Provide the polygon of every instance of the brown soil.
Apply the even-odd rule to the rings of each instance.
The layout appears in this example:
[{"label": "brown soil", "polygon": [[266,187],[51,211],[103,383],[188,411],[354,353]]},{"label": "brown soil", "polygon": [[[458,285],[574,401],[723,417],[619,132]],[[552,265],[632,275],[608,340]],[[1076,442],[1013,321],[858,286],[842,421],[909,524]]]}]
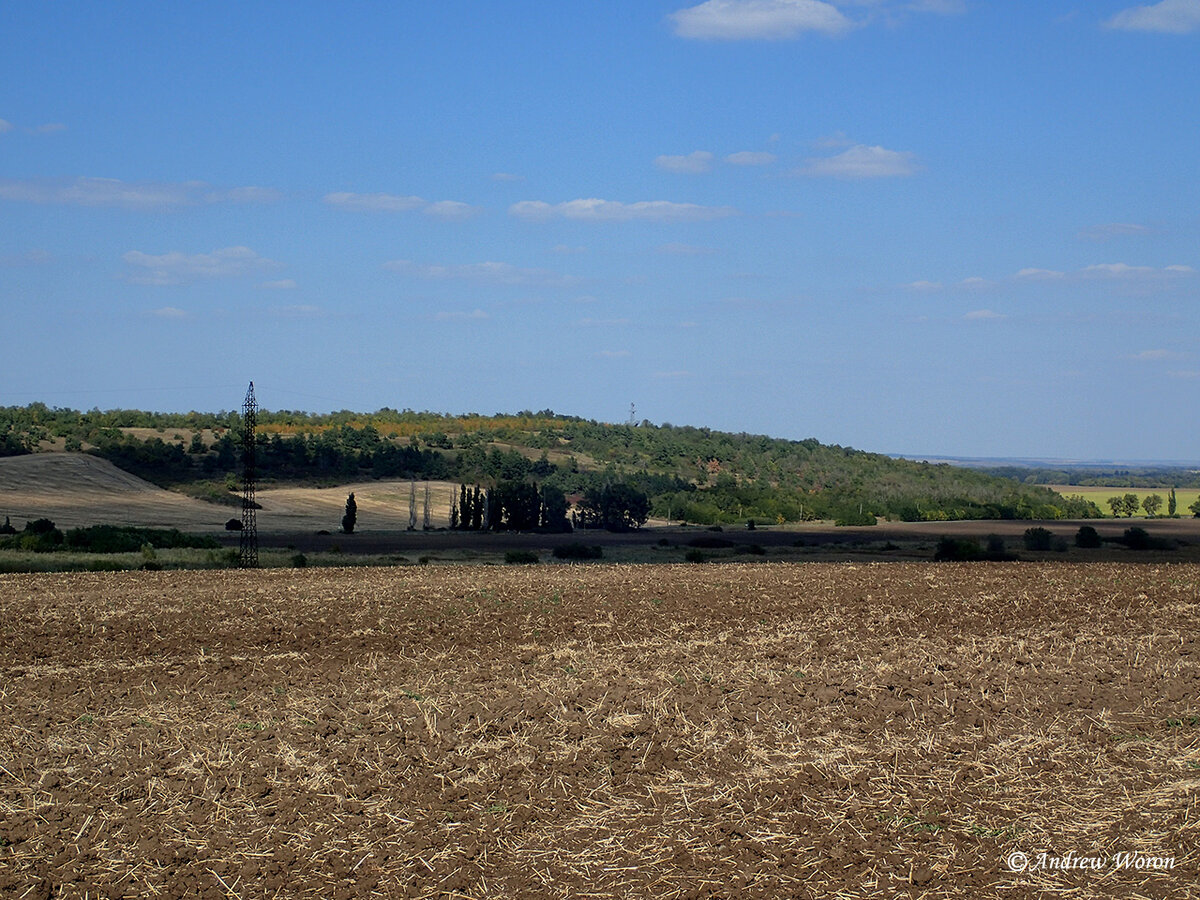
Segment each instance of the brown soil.
[{"label": "brown soil", "polygon": [[[1195,636],[1200,567],[1095,565],[779,565],[508,568],[484,567],[0,576],[0,894],[18,897],[886,897],[1193,896],[1200,855],[1200,645]],[[1174,857],[1175,869],[1010,872],[1004,860],[1015,852],[1107,856],[1123,851]]]}]

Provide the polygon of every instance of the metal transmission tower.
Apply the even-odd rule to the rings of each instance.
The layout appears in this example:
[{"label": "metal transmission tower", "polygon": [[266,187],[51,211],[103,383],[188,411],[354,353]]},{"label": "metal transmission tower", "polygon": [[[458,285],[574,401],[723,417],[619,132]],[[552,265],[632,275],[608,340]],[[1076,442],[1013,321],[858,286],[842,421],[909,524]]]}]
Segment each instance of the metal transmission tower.
[{"label": "metal transmission tower", "polygon": [[255,491],[256,485],[256,426],[258,406],[255,398],[253,382],[250,382],[243,406],[243,428],[242,441],[243,485],[239,566],[243,568],[258,568],[258,540],[257,535]]}]

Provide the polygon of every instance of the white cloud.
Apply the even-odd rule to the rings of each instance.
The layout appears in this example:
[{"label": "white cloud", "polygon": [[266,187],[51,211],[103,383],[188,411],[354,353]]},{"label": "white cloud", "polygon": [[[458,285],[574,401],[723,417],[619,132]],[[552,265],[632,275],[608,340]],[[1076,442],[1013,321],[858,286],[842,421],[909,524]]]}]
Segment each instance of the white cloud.
[{"label": "white cloud", "polygon": [[830,177],[853,180],[890,177],[907,177],[915,174],[918,170],[913,153],[888,150],[880,146],[869,146],[859,144],[831,157],[810,158],[798,173],[813,177]]},{"label": "white cloud", "polygon": [[264,282],[258,285],[258,288],[270,290],[295,290],[298,286],[296,281],[292,279],[282,279],[278,280]]},{"label": "white cloud", "polygon": [[713,158],[713,153],[706,151],[695,151],[687,155],[661,155],[655,158],[655,164],[658,168],[672,172],[686,174],[700,174],[710,171]]},{"label": "white cloud", "polygon": [[730,154],[725,157],[725,162],[733,165],[744,166],[758,166],[769,165],[777,160],[777,156],[769,152],[761,151],[741,151]]},{"label": "white cloud", "polygon": [[9,122],[0,118],[0,134],[8,132],[12,130],[14,126]]},{"label": "white cloud", "polygon": [[1004,315],[993,311],[989,309],[979,309],[964,314],[963,318],[967,320],[998,320],[1008,318]]},{"label": "white cloud", "polygon": [[1014,278],[1022,280],[1040,281],[1057,280],[1065,277],[1065,273],[1061,271],[1038,268],[1023,268],[1015,274]]},{"label": "white cloud", "polygon": [[463,202],[446,200],[431,203],[422,210],[424,214],[446,221],[464,221],[474,217],[482,212],[482,209]]},{"label": "white cloud", "polygon": [[125,253],[121,258],[134,270],[126,277],[130,282],[139,284],[162,285],[179,284],[202,278],[236,277],[278,267],[279,263],[261,256],[243,245],[215,250],[211,253],[190,255],[177,252],[158,255],[147,254],[136,250]]},{"label": "white cloud", "polygon": [[1118,237],[1150,234],[1150,229],[1143,225],[1128,223],[1107,223],[1083,229],[1079,234],[1079,238],[1095,241],[1105,241]]},{"label": "white cloud", "polygon": [[1158,361],[1176,359],[1182,355],[1165,349],[1152,349],[1142,351],[1132,356],[1131,359],[1139,361]]},{"label": "white cloud", "polygon": [[488,314],[480,309],[475,309],[469,312],[463,311],[443,311],[436,314],[435,319],[442,321],[481,320],[491,318]]},{"label": "white cloud", "polygon": [[943,286],[942,282],[937,282],[925,280],[918,280],[908,284],[907,287],[912,290],[922,292],[933,292],[941,290]]},{"label": "white cloud", "polygon": [[1099,278],[1123,280],[1127,281],[1185,277],[1195,274],[1195,270],[1190,266],[1182,265],[1172,265],[1161,268],[1146,266],[1132,266],[1125,263],[1106,263],[1086,267],[1078,272],[1081,277],[1087,279]]},{"label": "white cloud", "polygon": [[105,178],[80,177],[72,180],[0,179],[0,199],[44,205],[67,205],[89,207],[114,207],[143,211],[148,211],[215,203],[262,203],[278,199],[278,192],[266,188],[246,187],[227,189],[214,189],[202,182],[164,183],[137,183]]},{"label": "white cloud", "polygon": [[531,268],[520,268],[504,262],[488,262],[449,265],[423,264],[408,260],[395,260],[384,263],[383,269],[429,280],[464,280],[503,285],[528,285],[554,287],[571,285],[575,279],[550,270]]},{"label": "white cloud", "polygon": [[323,201],[333,207],[349,211],[370,211],[393,212],[406,211],[422,207],[427,203],[424,199],[414,196],[403,196],[384,193],[367,193],[335,192],[324,195]]},{"label": "white cloud", "polygon": [[633,221],[706,221],[734,215],[737,211],[730,207],[713,207],[665,201],[643,201],[628,203],[590,198],[551,204],[541,201],[522,201],[514,204],[508,209],[511,216],[529,221],[547,221],[558,218],[580,221],[612,222]]},{"label": "white cloud", "polygon": [[960,281],[957,286],[964,289],[973,290],[980,290],[991,286],[991,282],[984,278],[976,276],[966,278]]},{"label": "white cloud", "polygon": [[708,0],[696,6],[680,10],[670,15],[676,35],[686,38],[716,40],[768,39],[773,40],[792,38],[809,31],[833,35],[844,33],[855,25],[830,3],[819,0]]},{"label": "white cloud", "polygon": [[1119,12],[1105,24],[1110,29],[1180,34],[1185,34],[1200,29],[1200,0],[1162,0],[1151,5],[1132,7]]},{"label": "white cloud", "polygon": [[62,123],[46,123],[32,129],[32,133],[39,135],[49,135],[63,132],[67,130],[67,126]]},{"label": "white cloud", "polygon": [[176,319],[184,318],[188,315],[184,310],[177,308],[168,306],[149,311],[151,315],[159,318]]}]

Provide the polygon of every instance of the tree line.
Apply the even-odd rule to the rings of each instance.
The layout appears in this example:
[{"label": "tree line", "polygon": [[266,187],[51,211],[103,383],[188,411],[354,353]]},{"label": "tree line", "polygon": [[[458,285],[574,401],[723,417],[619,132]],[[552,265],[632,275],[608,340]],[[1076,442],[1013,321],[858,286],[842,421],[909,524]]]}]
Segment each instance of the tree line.
[{"label": "tree line", "polygon": [[[262,412],[257,440],[257,466],[261,482],[334,484],[374,478],[454,481],[497,490],[502,483],[527,483],[568,495],[593,496],[598,505],[584,518],[606,520],[600,492],[619,484],[647,497],[647,514],[697,524],[731,523],[754,519],[761,523],[821,518],[848,524],[869,524],[880,516],[904,520],[1089,518],[1103,515],[1093,502],[970,469],[897,459],[806,439],[797,441],[666,424],[606,424],[542,411],[503,416],[458,416],[383,410],[371,414]],[[57,438],[70,449],[84,449],[152,482],[216,499],[239,478],[240,418],[234,413],[75,412],[36,405],[0,408],[0,453],[31,452],[40,442]],[[523,522],[532,503],[514,496],[499,506]],[[127,433],[126,428],[157,428],[162,432],[144,440]]]}]

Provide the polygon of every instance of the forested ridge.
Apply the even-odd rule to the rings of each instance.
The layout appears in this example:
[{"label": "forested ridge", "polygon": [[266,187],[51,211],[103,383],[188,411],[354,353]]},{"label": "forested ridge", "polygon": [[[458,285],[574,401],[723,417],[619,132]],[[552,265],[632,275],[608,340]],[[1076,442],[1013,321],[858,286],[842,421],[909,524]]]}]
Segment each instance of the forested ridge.
[{"label": "forested ridge", "polygon": [[[1099,508],[1080,497],[1064,497],[1047,488],[971,469],[898,459],[807,439],[798,441],[667,424],[609,424],[545,411],[493,415],[450,415],[385,408],[368,414],[345,411],[323,414],[287,410],[259,411],[256,435],[257,467],[262,482],[339,484],[374,478],[447,480],[488,485],[529,481],[573,496],[616,483],[625,483],[649,496],[652,515],[701,524],[755,520],[761,523],[822,519],[869,524],[878,516],[908,520],[983,518],[1076,518],[1101,516]],[[62,449],[93,453],[153,483],[216,500],[231,497],[241,468],[241,417],[236,411],[159,413],[136,410],[80,411],[35,405],[0,408],[0,456]]]}]

